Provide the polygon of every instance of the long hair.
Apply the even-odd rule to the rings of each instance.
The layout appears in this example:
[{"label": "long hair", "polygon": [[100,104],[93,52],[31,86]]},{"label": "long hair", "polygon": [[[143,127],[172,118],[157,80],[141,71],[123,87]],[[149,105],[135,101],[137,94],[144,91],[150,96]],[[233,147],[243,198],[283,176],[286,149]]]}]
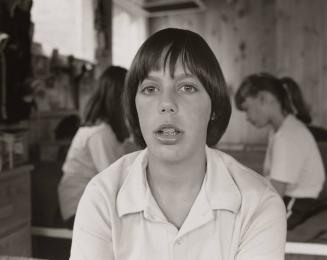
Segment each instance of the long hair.
[{"label": "long hair", "polygon": [[128,122],[134,134],[135,140],[140,147],[145,147],[146,145],[140,129],[139,121],[136,109],[135,100],[136,92],[139,85],[148,75],[150,71],[168,68],[171,76],[173,77],[177,61],[180,60],[185,70],[187,69],[200,80],[210,97],[212,105],[211,119],[208,125],[206,142],[208,146],[214,146],[219,140],[227,128],[231,113],[231,107],[230,100],[225,81],[219,64],[213,52],[203,38],[199,35],[191,31],[173,28],[168,28],[157,32],[148,38],[139,49],[133,61],[127,76],[124,93],[124,100]]},{"label": "long hair", "polygon": [[296,115],[296,117],[306,124],[310,124],[312,120],[309,108],[304,99],[299,85],[298,85],[296,81],[289,77],[284,77],[279,80],[281,80],[284,87],[287,88],[288,94],[289,92],[289,97],[293,106],[295,111],[294,112]]},{"label": "long hair", "polygon": [[97,87],[89,99],[85,109],[84,118],[84,125],[94,125],[100,122],[104,122],[110,125],[114,132],[118,140],[121,142],[129,136],[128,131],[125,120],[123,111],[122,100],[123,87],[127,70],[121,67],[115,66],[109,66],[102,74],[99,79]]}]

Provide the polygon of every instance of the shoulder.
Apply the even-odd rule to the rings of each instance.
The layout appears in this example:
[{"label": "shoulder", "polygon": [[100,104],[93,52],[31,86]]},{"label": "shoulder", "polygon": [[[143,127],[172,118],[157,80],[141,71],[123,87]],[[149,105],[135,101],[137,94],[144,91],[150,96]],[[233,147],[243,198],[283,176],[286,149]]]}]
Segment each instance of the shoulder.
[{"label": "shoulder", "polygon": [[74,137],[74,139],[77,139],[82,140],[82,139],[86,140],[93,136],[100,135],[106,132],[108,132],[113,133],[113,132],[110,126],[104,123],[100,123],[102,124],[91,126],[81,126],[77,131]]},{"label": "shoulder", "polygon": [[138,152],[131,153],[123,156],[101,172],[94,177],[90,182],[88,186],[92,186],[96,188],[99,192],[104,194],[107,197],[112,197],[116,198],[117,194],[129,173],[131,168],[135,161],[142,151],[136,151]]},{"label": "shoulder", "polygon": [[110,125],[109,125],[105,123],[101,123],[101,124],[88,127],[85,127],[85,136],[86,142],[90,142],[99,140],[101,141],[105,141],[107,144],[108,142],[110,143],[118,141]]},{"label": "shoulder", "polygon": [[109,135],[107,134],[113,135],[114,133],[110,125],[106,123],[100,123],[100,124],[89,127],[88,128],[89,134],[90,136],[101,135]]},{"label": "shoulder", "polygon": [[216,149],[212,149],[216,156],[220,158],[223,162],[229,173],[240,190],[242,192],[252,191],[260,193],[264,190],[270,185],[268,180],[267,180],[262,176],[260,174],[245,166],[228,154]]},{"label": "shoulder", "polygon": [[286,118],[285,122],[275,135],[274,140],[274,147],[279,147],[286,150],[290,149],[295,152],[300,153],[306,152],[309,148],[310,150],[315,149],[316,143],[315,145],[315,140],[312,134],[306,125],[302,122],[292,115],[291,115]]},{"label": "shoulder", "polygon": [[240,206],[237,213],[237,217],[241,233],[244,235],[250,230],[258,230],[261,228],[272,226],[276,224],[281,230],[285,229],[286,212],[284,203],[279,195],[272,186],[269,181],[262,176],[238,162],[229,155],[220,151],[215,151],[216,155],[222,159],[229,173],[232,177],[234,182],[236,185],[240,195]]},{"label": "shoulder", "polygon": [[277,138],[283,139],[287,138],[292,139],[299,138],[297,139],[309,138],[313,138],[309,130],[306,125],[294,116],[293,115],[289,115],[285,120],[283,124],[280,128],[276,134]]},{"label": "shoulder", "polygon": [[236,160],[231,156],[223,152],[216,149],[210,149],[219,162],[220,159],[226,168],[228,173],[231,177],[237,188],[240,195],[240,209],[242,213],[246,212],[251,215],[262,206],[270,201],[274,201],[277,203],[278,207],[282,209],[284,206],[282,201],[280,197],[267,179],[262,176],[258,173],[243,165]]},{"label": "shoulder", "polygon": [[95,227],[99,227],[98,233],[102,233],[106,237],[108,234],[107,230],[119,220],[117,208],[117,197],[122,185],[130,172],[130,168],[134,163],[140,152],[135,152],[137,153],[130,154],[123,157],[114,163],[91,179],[87,185],[79,202],[75,222],[74,230],[80,228],[89,228],[91,231]]}]

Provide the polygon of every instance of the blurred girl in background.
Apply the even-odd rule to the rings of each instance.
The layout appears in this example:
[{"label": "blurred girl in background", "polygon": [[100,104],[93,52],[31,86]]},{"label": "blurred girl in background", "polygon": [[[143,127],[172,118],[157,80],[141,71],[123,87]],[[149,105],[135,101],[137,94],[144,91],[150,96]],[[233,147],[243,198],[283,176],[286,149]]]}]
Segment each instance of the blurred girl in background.
[{"label": "blurred girl in background", "polygon": [[277,191],[283,198],[287,208],[288,220],[288,229],[290,230],[312,215],[315,211],[317,206],[317,199],[322,189],[325,178],[323,163],[317,145],[313,136],[306,126],[301,120],[304,117],[303,108],[299,102],[294,102],[293,92],[289,89],[292,85],[290,79],[286,78],[279,79],[267,73],[260,73],[246,77],[239,87],[235,96],[236,106],[241,110],[246,112],[248,121],[258,128],[268,126],[272,129],[269,134],[268,145],[264,165],[264,175],[268,177]]},{"label": "blurred girl in background", "polygon": [[106,168],[124,154],[124,142],[129,135],[123,114],[123,110],[121,101],[124,82],[127,70],[123,68],[115,66],[110,66],[104,71],[99,80],[98,86],[92,94],[85,108],[84,125],[80,127],[73,139],[66,158],[62,168],[64,173],[59,185],[58,191],[61,213],[67,227],[72,228],[78,203],[87,184],[96,174]]}]

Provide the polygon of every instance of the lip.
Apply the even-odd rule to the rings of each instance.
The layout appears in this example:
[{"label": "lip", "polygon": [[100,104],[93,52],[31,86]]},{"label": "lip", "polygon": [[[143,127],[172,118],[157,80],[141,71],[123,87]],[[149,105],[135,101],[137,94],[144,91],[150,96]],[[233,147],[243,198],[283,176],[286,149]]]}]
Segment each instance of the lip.
[{"label": "lip", "polygon": [[172,128],[179,132],[179,133],[183,133],[184,131],[181,129],[172,124],[164,124],[160,125],[156,130],[155,128],[154,133],[157,133],[161,130],[165,128]]},{"label": "lip", "polygon": [[[177,144],[182,137],[184,132],[183,130],[179,128],[172,124],[162,124],[153,132],[155,137],[159,142],[160,143],[166,145],[172,145]],[[165,128],[171,128],[175,130],[174,133],[175,134],[166,134],[161,131]]]}]

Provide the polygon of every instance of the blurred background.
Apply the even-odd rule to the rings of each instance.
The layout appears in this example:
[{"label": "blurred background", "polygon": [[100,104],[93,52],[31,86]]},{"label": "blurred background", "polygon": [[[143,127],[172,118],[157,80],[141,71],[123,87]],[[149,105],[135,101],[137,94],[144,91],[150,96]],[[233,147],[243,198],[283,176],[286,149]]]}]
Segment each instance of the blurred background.
[{"label": "blurred background", "polygon": [[[72,137],[79,125],[75,119],[81,117],[87,100],[95,86],[99,76],[106,66],[113,64],[128,68],[139,47],[148,36],[161,29],[171,27],[189,29],[198,33],[207,41],[220,63],[233,101],[233,97],[242,80],[249,74],[265,71],[280,77],[289,75],[299,83],[304,97],[309,106],[313,124],[327,128],[327,1],[322,0],[109,0],[0,0],[0,152],[0,255],[32,257],[47,259],[68,259],[71,233],[60,226],[57,193],[57,186],[62,174],[61,167]],[[245,114],[237,110],[233,104],[232,116],[227,130],[217,147],[232,154],[242,162],[260,173],[262,169],[268,129],[258,129],[247,122]],[[322,142],[319,146],[323,158],[327,157],[327,146]],[[327,220],[319,225],[326,234]]]}]

